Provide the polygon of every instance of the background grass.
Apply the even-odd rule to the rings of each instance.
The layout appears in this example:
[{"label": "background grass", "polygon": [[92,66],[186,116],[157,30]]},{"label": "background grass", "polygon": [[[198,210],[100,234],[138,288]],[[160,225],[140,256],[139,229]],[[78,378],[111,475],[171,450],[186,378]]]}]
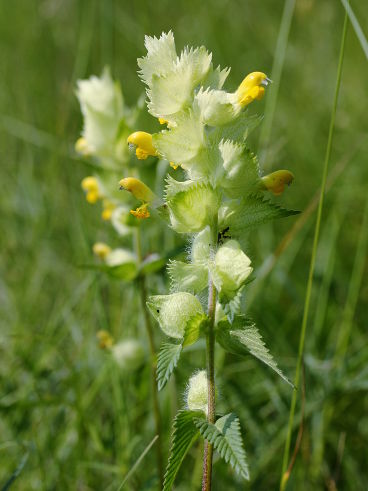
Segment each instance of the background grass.
[{"label": "background grass", "polygon": [[[88,164],[77,158],[72,149],[82,124],[74,91],[76,79],[99,73],[107,63],[120,81],[127,103],[132,106],[144,89],[136,74],[136,58],[144,53],[143,36],[173,29],[178,46],[204,44],[214,53],[214,63],[232,67],[227,87],[234,89],[246,73],[258,69],[271,73],[284,3],[272,1],[190,1],[130,2],[84,0],[0,1],[0,206],[0,323],[0,487],[14,475],[13,489],[115,490],[154,437],[148,366],[129,374],[121,373],[106,354],[98,348],[95,335],[98,329],[109,329],[117,339],[133,334],[145,339],[136,287],[108,280],[105,276],[77,268],[91,258],[91,245],[98,239],[114,238],[110,230],[86,202],[80,189],[80,180],[91,171]],[[365,490],[368,486],[367,458],[368,418],[368,362],[366,304],[368,296],[364,211],[367,203],[367,93],[368,63],[353,30],[349,25],[330,167],[330,183],[325,204],[306,340],[305,367],[306,392],[304,434],[289,489]],[[311,211],[261,228],[249,241],[248,252],[258,270],[258,279],[249,287],[246,306],[283,370],[293,379],[316,213],[312,202],[319,187],[328,132],[344,11],[339,1],[296,0],[264,166],[265,172],[286,167],[297,176],[282,201],[291,208]],[[217,361],[220,411],[236,410],[242,422],[252,481],[244,488],[258,490],[277,489],[291,395],[289,387],[255,360],[219,355]],[[172,417],[181,405],[187,377],[199,364],[203,349],[189,354],[178,370],[175,381],[160,394],[167,452]],[[124,487],[131,490],[154,489],[154,452],[152,448]],[[179,476],[177,490],[197,489],[200,481],[199,449],[194,448]],[[245,487],[220,460],[215,463],[215,490],[235,490]],[[364,2],[350,2],[363,30],[368,21],[368,9]],[[149,286],[152,292],[166,292],[166,275],[153,277]],[[145,254],[162,247],[156,235],[145,244]],[[277,248],[288,231],[292,234],[288,248]],[[295,423],[299,427],[301,406],[298,402]],[[252,144],[257,149],[260,133],[257,129]],[[167,246],[179,240],[166,234]],[[268,267],[275,250],[278,258]],[[255,110],[264,111],[263,100]]]}]

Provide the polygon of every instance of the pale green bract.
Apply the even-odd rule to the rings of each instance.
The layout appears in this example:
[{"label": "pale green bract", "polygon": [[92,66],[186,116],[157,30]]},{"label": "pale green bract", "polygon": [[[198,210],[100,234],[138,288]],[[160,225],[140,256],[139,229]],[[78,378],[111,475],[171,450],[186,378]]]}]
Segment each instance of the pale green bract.
[{"label": "pale green bract", "polygon": [[156,295],[149,298],[147,305],[151,312],[158,322],[163,332],[173,338],[181,339],[184,335],[186,325],[189,320],[197,314],[204,312],[201,304],[195,296],[186,292],[178,292],[170,295]]}]

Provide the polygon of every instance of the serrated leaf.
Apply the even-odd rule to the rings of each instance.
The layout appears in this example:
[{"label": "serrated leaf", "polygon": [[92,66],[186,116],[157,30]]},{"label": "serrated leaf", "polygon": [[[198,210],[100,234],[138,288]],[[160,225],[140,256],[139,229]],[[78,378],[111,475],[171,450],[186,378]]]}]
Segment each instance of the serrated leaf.
[{"label": "serrated leaf", "polygon": [[174,482],[176,476],[187,453],[199,435],[199,431],[194,422],[194,418],[199,419],[201,415],[201,412],[195,411],[179,411],[174,420],[173,427],[172,441],[169,458],[164,479],[163,491],[170,491]]},{"label": "serrated leaf", "polygon": [[188,346],[195,343],[198,339],[208,320],[207,314],[198,314],[190,319],[187,323],[186,326],[182,345],[183,347]]},{"label": "serrated leaf", "polygon": [[241,301],[243,290],[245,285],[244,285],[231,295],[221,292],[219,295],[219,302],[224,312],[227,316],[232,323],[234,319],[239,312],[241,308]]},{"label": "serrated leaf", "polygon": [[266,346],[261,335],[255,325],[251,320],[241,316],[236,318],[233,326],[226,321],[221,321],[217,327],[216,338],[223,348],[232,353],[244,356],[249,354],[249,353],[261,361],[272,369],[284,380],[293,387],[293,385],[278,367],[276,362]]},{"label": "serrated leaf", "polygon": [[172,373],[176,367],[179,360],[182,349],[181,344],[162,343],[158,356],[157,363],[157,372],[156,376],[158,385],[158,389],[159,391],[165,386],[169,379]]},{"label": "serrated leaf", "polygon": [[258,195],[251,195],[237,203],[232,201],[224,205],[219,212],[220,221],[219,226],[219,230],[226,229],[231,237],[236,237],[257,227],[262,224],[274,219],[294,215],[299,213],[299,211],[285,209]]},{"label": "serrated leaf", "polygon": [[215,424],[210,423],[202,418],[195,418],[193,423],[198,427],[201,434],[208,442],[212,444],[221,457],[225,460],[225,462],[230,464],[235,471],[237,473],[245,479],[249,481],[249,472],[246,460],[246,456],[242,441],[239,419],[234,413],[230,413],[217,420]]}]

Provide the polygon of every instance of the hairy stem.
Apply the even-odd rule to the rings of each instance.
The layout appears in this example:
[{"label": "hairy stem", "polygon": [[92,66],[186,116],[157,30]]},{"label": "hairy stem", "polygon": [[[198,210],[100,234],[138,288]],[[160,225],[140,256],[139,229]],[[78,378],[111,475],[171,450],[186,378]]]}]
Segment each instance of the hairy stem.
[{"label": "hairy stem", "polygon": [[[314,234],[313,245],[308,278],[301,331],[299,345],[298,357],[294,382],[294,386],[298,388],[303,357],[305,337],[308,320],[309,309],[313,283],[313,279],[322,215],[328,168],[331,152],[337,105],[340,86],[342,69],[345,47],[345,43],[347,28],[347,15],[346,13],[343,27],[336,81],[333,105],[331,115],[327,145],[324,163],[320,195]],[[287,469],[289,461],[291,438],[298,391],[294,390],[291,403],[286,441],[284,451],[282,470],[280,485],[280,491],[284,491],[286,487],[290,474]]]},{"label": "hairy stem", "polygon": [[[152,326],[149,313],[146,306],[147,298],[146,277],[143,275],[138,279],[142,308],[144,316],[145,326],[149,341],[151,364],[150,363],[151,371],[152,394],[155,425],[155,430],[157,437],[156,448],[157,470],[159,478],[159,489],[161,490],[163,486],[163,456],[161,440],[161,419],[158,396],[158,392],[156,380],[156,352]],[[141,236],[139,227],[136,227],[135,244],[135,248],[138,260],[139,264],[142,259]]]},{"label": "hairy stem", "polygon": [[[215,370],[214,366],[215,348],[215,334],[214,330],[216,303],[216,290],[211,277],[209,274],[208,297],[208,308],[209,324],[206,339],[206,351],[208,394],[208,411],[207,420],[211,423],[215,423]],[[202,491],[211,491],[213,446],[206,439],[204,447],[203,470]],[[211,231],[212,233],[212,252],[213,254],[217,243],[217,226],[214,226]]]}]

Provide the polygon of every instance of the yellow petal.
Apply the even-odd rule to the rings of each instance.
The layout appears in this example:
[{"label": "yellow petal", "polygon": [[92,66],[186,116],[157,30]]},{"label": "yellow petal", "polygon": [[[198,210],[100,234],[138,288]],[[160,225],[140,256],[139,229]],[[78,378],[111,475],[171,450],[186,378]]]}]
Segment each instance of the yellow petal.
[{"label": "yellow petal", "polygon": [[138,179],[133,177],[128,177],[120,180],[119,182],[120,188],[125,190],[131,192],[134,197],[139,200],[143,202],[152,202],[155,196],[151,189]]},{"label": "yellow petal", "polygon": [[143,160],[150,156],[157,156],[157,152],[152,143],[152,135],[146,132],[138,131],[133,133],[129,136],[127,140],[128,144],[136,147],[136,154],[137,158]]},{"label": "yellow petal", "polygon": [[290,185],[294,179],[294,175],[290,171],[286,170],[279,170],[272,173],[261,178],[261,189],[270,191],[277,196],[282,194],[286,185]]},{"label": "yellow petal", "polygon": [[252,72],[245,77],[242,82],[239,86],[236,92],[236,96],[239,104],[244,107],[252,102],[256,99],[259,100],[263,98],[265,90],[264,87],[266,85],[271,81],[268,79],[267,75],[262,72]]}]

